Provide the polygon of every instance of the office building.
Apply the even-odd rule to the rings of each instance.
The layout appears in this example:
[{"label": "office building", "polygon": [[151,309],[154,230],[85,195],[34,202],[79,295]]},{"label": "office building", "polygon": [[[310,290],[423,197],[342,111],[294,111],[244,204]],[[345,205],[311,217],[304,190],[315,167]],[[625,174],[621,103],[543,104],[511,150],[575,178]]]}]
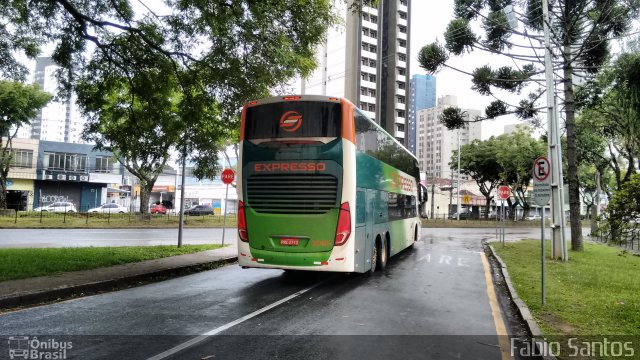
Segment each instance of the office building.
[{"label": "office building", "polygon": [[[417,157],[419,161],[420,172],[425,172],[426,179],[452,178],[455,174],[449,165],[454,151],[458,149],[458,143],[462,146],[476,140],[481,140],[481,126],[479,122],[475,122],[467,123],[464,128],[457,130],[449,130],[437,119],[446,107],[457,106],[457,97],[450,95],[438,97],[437,105],[431,108],[418,110],[416,115],[417,121]],[[466,119],[472,119],[481,115],[480,110],[466,109],[462,109],[466,114]],[[461,179],[467,179],[463,175]]]},{"label": "office building", "polygon": [[34,82],[39,84],[40,88],[54,96],[51,102],[45,106],[30,124],[19,129],[18,137],[23,138],[29,138],[38,140],[71,143],[83,143],[80,137],[84,124],[84,119],[79,112],[75,103],[75,94],[67,99],[63,99],[57,98],[59,84],[56,78],[56,72],[59,68],[53,61],[52,57],[39,57],[36,61],[36,66],[34,78]]},{"label": "office building", "polygon": [[320,48],[318,52],[319,68],[302,82],[301,93],[346,97],[405,145],[406,132],[407,96],[407,76],[409,69],[410,18],[411,0],[398,0],[380,1],[377,8],[362,5],[362,11],[355,11],[342,1],[336,0],[333,5],[344,19],[344,25],[329,29],[326,42]]},{"label": "office building", "polygon": [[436,77],[431,75],[414,74],[411,79],[409,90],[410,95],[409,100],[407,143],[407,147],[415,156],[416,152],[416,114],[418,110],[436,107]]}]

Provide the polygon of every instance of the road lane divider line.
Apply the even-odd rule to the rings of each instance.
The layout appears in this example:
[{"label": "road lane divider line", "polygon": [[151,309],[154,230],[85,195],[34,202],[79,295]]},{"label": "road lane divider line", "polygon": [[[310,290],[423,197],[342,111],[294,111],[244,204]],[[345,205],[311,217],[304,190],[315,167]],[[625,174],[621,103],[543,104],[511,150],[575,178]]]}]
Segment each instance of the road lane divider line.
[{"label": "road lane divider line", "polygon": [[498,302],[491,274],[490,266],[485,253],[480,254],[482,260],[487,288],[487,293],[498,338],[501,354],[501,359],[503,360],[512,359],[506,326],[504,320],[503,315]]},{"label": "road lane divider line", "polygon": [[233,321],[209,331],[203,334],[189,340],[161,353],[147,359],[148,360],[162,360],[178,353],[203,341],[209,337],[220,333],[230,328],[248,320],[289,301],[315,288],[328,281],[328,279],[322,281],[307,288],[303,289],[284,298]]}]

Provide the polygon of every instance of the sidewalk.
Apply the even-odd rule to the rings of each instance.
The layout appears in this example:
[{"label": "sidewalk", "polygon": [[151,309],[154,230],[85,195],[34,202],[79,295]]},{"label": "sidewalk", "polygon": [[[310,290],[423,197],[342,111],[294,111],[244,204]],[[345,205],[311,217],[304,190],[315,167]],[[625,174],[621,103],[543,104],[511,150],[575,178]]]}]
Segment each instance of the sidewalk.
[{"label": "sidewalk", "polygon": [[218,263],[230,263],[237,260],[237,248],[235,244],[222,248],[195,253],[138,262],[88,270],[63,273],[56,275],[0,282],[0,309],[29,305],[80,295],[109,291],[143,282],[147,282],[157,278],[178,276],[199,271]]}]

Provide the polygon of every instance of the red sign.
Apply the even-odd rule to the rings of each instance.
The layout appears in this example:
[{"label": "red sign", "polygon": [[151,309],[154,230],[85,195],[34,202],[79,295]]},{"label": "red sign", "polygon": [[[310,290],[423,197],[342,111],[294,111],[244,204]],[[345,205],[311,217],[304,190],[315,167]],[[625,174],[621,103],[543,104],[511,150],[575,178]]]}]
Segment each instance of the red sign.
[{"label": "red sign", "polygon": [[294,132],[299,129],[302,124],[302,118],[301,114],[295,111],[289,111],[284,113],[280,119],[279,124],[280,128],[285,131],[290,132]]},{"label": "red sign", "polygon": [[543,156],[538,158],[534,162],[533,169],[533,173],[534,181],[541,182],[545,182],[548,178],[551,171],[550,162],[546,157]]},{"label": "red sign", "polygon": [[221,175],[221,179],[223,183],[228,185],[232,183],[234,181],[235,175],[234,171],[231,169],[224,169]]},{"label": "red sign", "polygon": [[497,192],[499,198],[503,200],[505,200],[509,198],[511,194],[510,188],[507,186],[499,186]]}]

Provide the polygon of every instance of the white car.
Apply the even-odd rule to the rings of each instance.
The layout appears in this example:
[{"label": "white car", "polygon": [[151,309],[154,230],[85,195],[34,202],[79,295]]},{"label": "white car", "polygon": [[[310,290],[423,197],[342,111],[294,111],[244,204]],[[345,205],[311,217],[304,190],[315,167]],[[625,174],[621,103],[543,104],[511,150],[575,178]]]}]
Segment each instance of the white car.
[{"label": "white car", "polygon": [[96,208],[89,209],[88,212],[91,213],[128,213],[130,210],[126,207],[124,207],[114,203],[108,203]]},{"label": "white car", "polygon": [[77,211],[74,205],[70,202],[55,202],[53,203],[48,205],[35,208],[34,207],[34,211],[45,212],[77,212]]}]

